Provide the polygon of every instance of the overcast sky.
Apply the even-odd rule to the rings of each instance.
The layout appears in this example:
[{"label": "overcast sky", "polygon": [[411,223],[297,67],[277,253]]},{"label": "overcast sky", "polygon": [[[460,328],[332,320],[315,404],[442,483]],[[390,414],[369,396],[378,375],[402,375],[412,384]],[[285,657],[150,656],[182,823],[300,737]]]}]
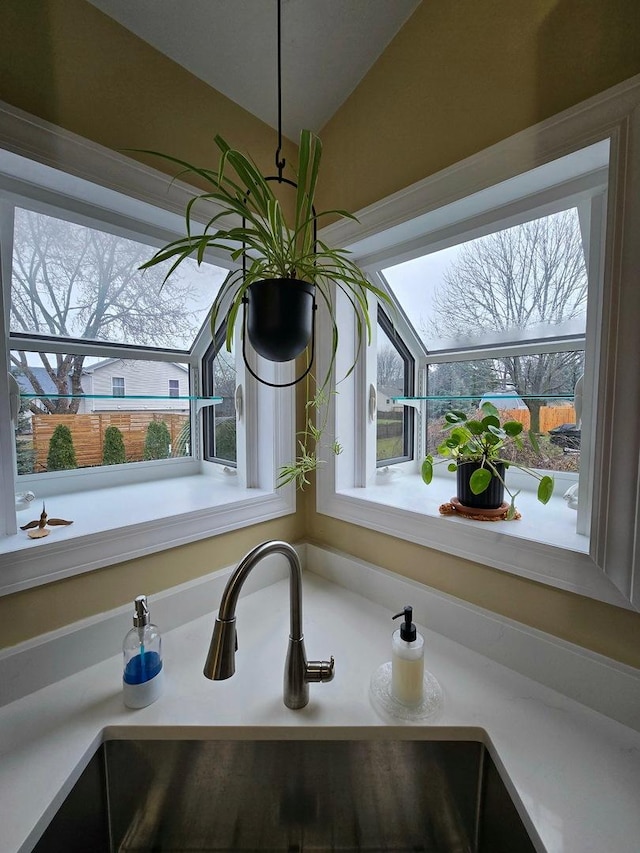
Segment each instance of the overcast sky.
[{"label": "overcast sky", "polygon": [[435,340],[429,340],[425,332],[425,328],[432,309],[433,298],[436,288],[444,283],[444,274],[455,261],[462,250],[461,244],[385,269],[384,274],[414,327],[429,350],[437,348]]}]

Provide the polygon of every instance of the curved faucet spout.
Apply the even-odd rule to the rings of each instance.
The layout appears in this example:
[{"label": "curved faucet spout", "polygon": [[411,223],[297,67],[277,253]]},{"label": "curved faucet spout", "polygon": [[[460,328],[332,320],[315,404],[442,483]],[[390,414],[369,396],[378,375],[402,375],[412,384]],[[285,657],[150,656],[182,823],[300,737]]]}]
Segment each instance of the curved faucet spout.
[{"label": "curved faucet spout", "polygon": [[302,574],[299,559],[293,547],[286,542],[274,540],[258,545],[245,556],[229,579],[223,593],[204,670],[205,677],[215,680],[230,678],[235,673],[235,653],[237,646],[235,611],[241,589],[248,575],[261,559],[269,554],[278,553],[286,557],[290,567],[290,632],[284,679],[284,704],[291,709],[303,708],[308,702],[309,696],[308,684],[312,681],[319,682],[332,681],[334,674],[334,660],[332,656],[330,661],[307,661],[302,630]]}]

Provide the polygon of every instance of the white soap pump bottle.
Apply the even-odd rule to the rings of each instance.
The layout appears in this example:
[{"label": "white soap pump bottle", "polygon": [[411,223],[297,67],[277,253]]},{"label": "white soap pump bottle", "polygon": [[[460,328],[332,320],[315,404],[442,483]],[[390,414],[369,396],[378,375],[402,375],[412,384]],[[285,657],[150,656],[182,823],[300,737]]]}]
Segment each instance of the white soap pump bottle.
[{"label": "white soap pump bottle", "polygon": [[417,632],[412,620],[412,606],[406,605],[401,612],[391,618],[395,619],[403,616],[404,621],[399,629],[392,634],[392,660],[391,693],[394,699],[407,706],[416,706],[422,701],[424,688],[424,638]]}]

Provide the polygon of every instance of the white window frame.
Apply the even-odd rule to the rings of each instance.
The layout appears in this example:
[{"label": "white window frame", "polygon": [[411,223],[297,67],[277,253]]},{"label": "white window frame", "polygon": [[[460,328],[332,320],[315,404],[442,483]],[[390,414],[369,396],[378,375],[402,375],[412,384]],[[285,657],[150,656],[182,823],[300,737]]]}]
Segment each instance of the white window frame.
[{"label": "white window frame", "polygon": [[[126,390],[125,377],[120,377],[112,376],[112,393],[113,397],[122,397],[126,396]],[[121,380],[122,385],[118,384],[116,387],[116,380]]]},{"label": "white window frame", "polygon": [[[180,380],[176,379],[168,379],[168,396],[171,398],[178,398],[180,395]],[[176,393],[172,393],[173,390]]]},{"label": "white window frame", "polygon": [[[375,328],[375,345],[377,354],[379,336],[382,330],[385,344],[394,348],[403,365],[403,383],[404,387],[416,386],[416,378],[419,371],[420,358],[416,356],[416,352],[393,325],[388,312],[383,307],[379,305]],[[376,437],[376,469],[384,468],[414,462],[421,446],[418,440],[416,424],[409,407],[404,406],[402,423],[403,431],[403,452],[399,457],[380,460],[377,457],[377,434]],[[377,388],[377,372],[376,375],[375,393],[376,415],[376,431],[377,429],[377,414],[380,410]],[[387,327],[390,325],[394,329],[396,340],[392,338]],[[384,316],[381,322],[380,310]],[[372,323],[372,339],[374,332]]]},{"label": "white window frame", "polygon": [[[24,476],[16,486],[14,431],[10,416],[7,346],[9,331],[6,281],[10,282],[11,252],[2,255],[0,309],[5,319],[0,337],[0,491],[0,595],[6,594],[293,513],[296,506],[294,487],[275,488],[277,469],[291,459],[294,453],[295,399],[292,388],[277,393],[242,374],[237,378],[243,406],[238,428],[238,470],[230,472],[218,464],[200,461],[200,403],[191,401],[192,420],[195,424],[193,459],[175,459],[100,468],[90,472],[79,470],[38,475],[37,497],[115,487],[130,498],[151,479],[170,496],[173,478],[196,478],[200,492],[210,490],[213,497],[197,507],[160,519],[137,520],[134,511],[125,528],[93,528],[89,519],[60,530],[60,534],[35,541],[16,529],[15,491],[32,488]],[[0,102],[0,188],[10,200],[28,198],[34,205],[72,211],[74,218],[161,245],[183,232],[185,206],[197,191],[155,170]],[[208,343],[208,322],[190,351],[144,351],[142,358],[190,363],[190,386],[199,389],[200,361]],[[259,358],[248,348],[252,366],[269,380],[282,383],[293,379],[293,364],[274,365]],[[108,356],[131,358],[130,348],[110,346]],[[212,263],[229,267],[229,259],[211,257]],[[62,500],[55,514],[66,515]],[[76,181],[77,189],[71,194],[68,183]],[[45,351],[54,351],[55,343],[46,343]],[[86,345],[80,341],[73,349],[82,350]]]},{"label": "white window frame", "polygon": [[[587,336],[598,354],[593,376],[586,379],[584,407],[593,411],[598,428],[583,444],[593,461],[589,466],[592,502],[589,553],[582,553],[498,533],[462,519],[454,525],[437,516],[368,500],[365,494],[368,474],[372,470],[366,447],[368,388],[366,362],[372,355],[364,354],[356,371],[331,399],[331,420],[346,450],[352,444],[354,450],[328,462],[316,488],[318,512],[554,586],[628,608],[640,607],[640,574],[637,570],[640,521],[639,461],[640,457],[640,337],[637,333],[640,305],[637,272],[640,266],[640,82],[640,75],[523,132],[359,212],[357,222],[337,223],[323,230],[321,238],[330,244],[350,249],[359,265],[374,270],[413,256],[422,248],[425,220],[437,221],[443,247],[451,237],[452,222],[446,218],[459,200],[472,198],[478,209],[469,212],[470,221],[479,222],[477,214],[492,187],[606,139],[610,144],[603,255],[591,250],[589,276],[604,282],[601,303],[589,305]],[[592,202],[591,232],[594,246],[599,243],[605,199]],[[531,200],[513,198],[510,207],[516,219]],[[349,322],[343,322],[343,342],[352,334]],[[494,231],[495,218],[483,225]],[[326,348],[319,353],[326,363]]]}]

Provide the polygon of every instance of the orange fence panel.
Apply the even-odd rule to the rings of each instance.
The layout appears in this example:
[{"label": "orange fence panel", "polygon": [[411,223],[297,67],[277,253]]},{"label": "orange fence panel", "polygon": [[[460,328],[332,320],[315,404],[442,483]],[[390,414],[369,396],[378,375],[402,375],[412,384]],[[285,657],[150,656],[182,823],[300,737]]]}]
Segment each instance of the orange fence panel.
[{"label": "orange fence panel", "polygon": [[562,406],[549,406],[541,407],[540,412],[540,430],[542,434],[548,432],[552,429],[563,424],[576,422],[576,415],[574,405],[564,405]]}]

